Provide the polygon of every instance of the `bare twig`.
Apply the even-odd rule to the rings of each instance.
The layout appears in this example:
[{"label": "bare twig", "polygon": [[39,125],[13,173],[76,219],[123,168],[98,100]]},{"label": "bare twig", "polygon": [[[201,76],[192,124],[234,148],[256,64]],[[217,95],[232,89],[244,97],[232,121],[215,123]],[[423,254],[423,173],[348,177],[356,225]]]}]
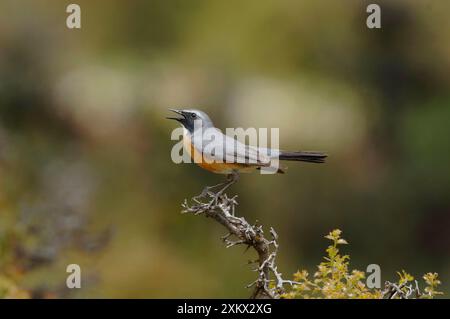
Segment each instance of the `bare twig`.
[{"label": "bare twig", "polygon": [[401,299],[420,298],[421,295],[417,280],[415,281],[415,285],[406,283],[398,284],[386,281],[384,290],[382,292],[382,299]]},{"label": "bare twig", "polygon": [[[235,208],[238,204],[237,200],[237,196],[230,197],[222,190],[215,193],[211,191],[212,187],[206,187],[200,195],[193,197],[190,205],[186,199],[182,205],[183,208],[182,213],[190,213],[196,215],[202,214],[206,216],[214,219],[225,227],[229,233],[222,238],[227,248],[239,245],[246,245],[253,248],[258,253],[258,266],[255,270],[258,274],[257,279],[246,287],[255,287],[250,298],[279,298],[284,291],[283,286],[287,284],[292,285],[298,283],[288,280],[282,279],[282,275],[278,270],[275,262],[278,250],[278,236],[274,229],[270,227],[271,240],[265,238],[262,226],[257,224],[251,225],[242,217],[235,217]],[[275,279],[270,279],[272,273]],[[237,240],[230,240],[234,236]]]}]

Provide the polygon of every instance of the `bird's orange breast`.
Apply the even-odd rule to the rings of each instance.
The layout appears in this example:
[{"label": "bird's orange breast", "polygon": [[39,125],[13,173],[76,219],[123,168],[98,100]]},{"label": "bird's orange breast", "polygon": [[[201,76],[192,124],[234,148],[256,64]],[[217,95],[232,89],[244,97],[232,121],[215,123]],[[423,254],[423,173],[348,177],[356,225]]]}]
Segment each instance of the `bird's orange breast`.
[{"label": "bird's orange breast", "polygon": [[190,134],[184,134],[183,139],[183,143],[184,147],[193,161],[198,165],[204,169],[215,173],[222,174],[229,174],[234,171],[243,172],[247,172],[252,171],[257,168],[254,166],[249,166],[242,163],[230,163],[213,161],[204,156],[204,154],[198,151],[191,142]]}]

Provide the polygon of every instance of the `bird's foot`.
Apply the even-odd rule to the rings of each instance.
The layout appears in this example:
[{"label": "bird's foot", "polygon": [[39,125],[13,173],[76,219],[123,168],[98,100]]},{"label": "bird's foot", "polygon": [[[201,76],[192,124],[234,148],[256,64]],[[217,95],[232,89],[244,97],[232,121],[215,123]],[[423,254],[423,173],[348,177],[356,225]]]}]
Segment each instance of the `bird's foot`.
[{"label": "bird's foot", "polygon": [[[198,205],[203,206],[205,210],[209,210],[218,205],[225,194],[224,192],[232,185],[238,181],[239,177],[238,172],[234,172],[227,176],[227,181],[211,186],[206,186],[199,195],[195,196],[192,198]],[[205,202],[204,199],[209,199],[209,201]],[[217,188],[221,187],[220,189]],[[218,189],[217,191],[214,190]]]},{"label": "bird's foot", "polygon": [[210,186],[206,186],[199,195],[198,195],[193,198],[199,199],[197,198],[203,198],[208,196],[212,196],[216,194],[213,190],[221,186],[223,186],[227,184],[227,182],[223,182],[216,185]]},{"label": "bird's foot", "polygon": [[222,183],[223,187],[224,188],[222,188],[214,194],[214,199],[215,204],[217,204],[220,198],[229,187],[234,184],[239,180],[239,175],[237,172],[233,172],[233,173],[228,175],[227,178],[227,182]]}]

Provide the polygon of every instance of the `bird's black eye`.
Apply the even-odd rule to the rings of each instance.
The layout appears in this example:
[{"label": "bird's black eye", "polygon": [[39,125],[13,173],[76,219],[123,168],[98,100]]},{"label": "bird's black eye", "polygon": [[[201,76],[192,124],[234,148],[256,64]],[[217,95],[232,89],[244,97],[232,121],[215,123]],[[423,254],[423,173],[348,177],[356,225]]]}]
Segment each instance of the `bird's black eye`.
[{"label": "bird's black eye", "polygon": [[192,113],[191,116],[194,120],[195,119],[197,118],[197,115],[194,113]]}]

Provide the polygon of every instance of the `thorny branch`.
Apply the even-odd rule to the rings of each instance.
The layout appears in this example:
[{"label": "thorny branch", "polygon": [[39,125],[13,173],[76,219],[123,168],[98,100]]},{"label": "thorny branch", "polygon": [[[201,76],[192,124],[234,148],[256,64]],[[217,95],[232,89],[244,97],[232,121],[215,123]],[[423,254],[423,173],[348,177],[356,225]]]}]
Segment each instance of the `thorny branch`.
[{"label": "thorny branch", "polygon": [[[258,274],[258,278],[247,286],[247,288],[254,287],[251,298],[260,299],[269,298],[274,299],[279,298],[284,291],[283,286],[287,284],[292,285],[297,283],[293,281],[283,279],[281,274],[278,270],[275,262],[278,250],[278,235],[272,227],[270,229],[270,240],[264,236],[263,227],[257,224],[251,225],[242,217],[235,216],[235,208],[238,204],[237,200],[237,196],[229,197],[223,191],[226,187],[216,193],[211,190],[216,186],[205,188],[200,195],[193,197],[191,205],[186,199],[182,205],[183,208],[182,213],[190,213],[196,215],[202,214],[215,220],[227,228],[229,233],[222,238],[227,248],[239,245],[246,245],[253,248],[258,253],[258,260],[256,260],[258,266],[255,270]],[[275,279],[270,279],[272,274]],[[234,236],[235,240],[229,239]]]},{"label": "thorny branch", "polygon": [[410,299],[411,297],[418,298],[422,295],[420,291],[419,286],[417,280],[415,282],[415,286],[406,283],[398,284],[386,281],[384,289],[382,292],[383,299],[393,299],[397,298],[402,299]]}]

